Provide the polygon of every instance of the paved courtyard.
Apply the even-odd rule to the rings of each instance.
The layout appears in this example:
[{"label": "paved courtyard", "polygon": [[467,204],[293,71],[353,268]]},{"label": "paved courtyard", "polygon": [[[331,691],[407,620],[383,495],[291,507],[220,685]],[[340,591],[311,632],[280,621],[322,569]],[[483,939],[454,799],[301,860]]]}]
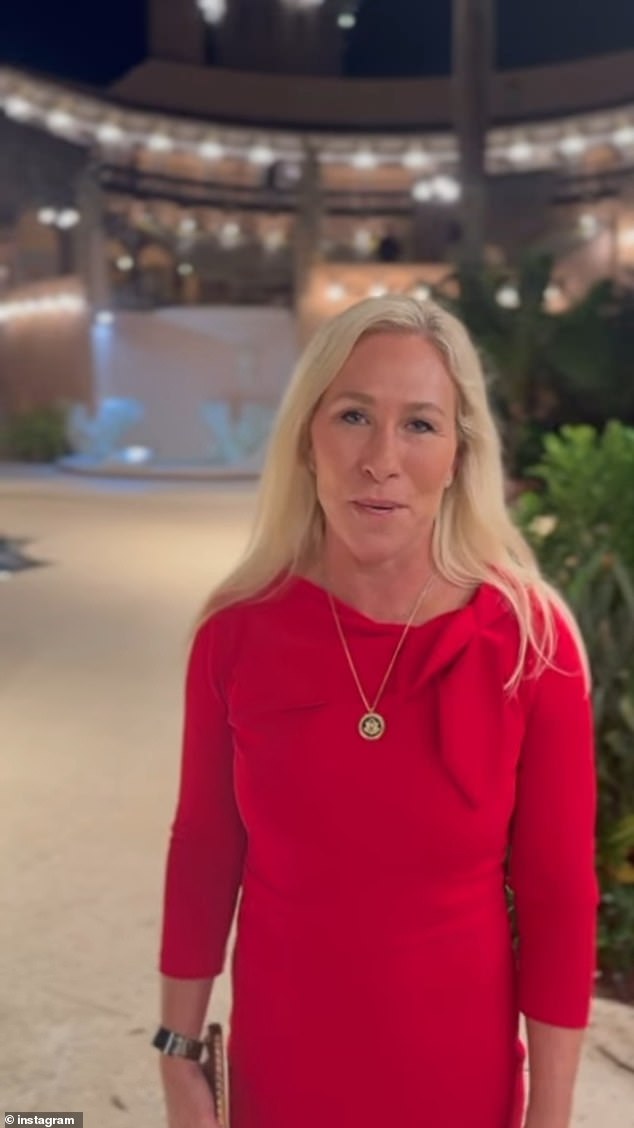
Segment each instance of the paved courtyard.
[{"label": "paved courtyard", "polygon": [[[84,1111],[86,1128],[158,1128],[163,1122],[155,1051],[148,1046],[158,1015],[156,966],[165,845],[177,782],[182,676],[189,627],[208,590],[241,550],[254,500],[251,485],[161,485],[91,482],[44,471],[23,472],[0,467],[0,535],[25,540],[21,552],[45,563],[0,582],[0,712],[2,819],[0,824],[2,993],[0,1005],[0,1086],[4,1110]],[[634,1011],[598,1001],[585,1052],[574,1127],[634,1128],[634,1074],[613,1064],[613,1056],[634,1068]],[[230,993],[225,975],[214,990],[212,1016],[226,1023]]]}]

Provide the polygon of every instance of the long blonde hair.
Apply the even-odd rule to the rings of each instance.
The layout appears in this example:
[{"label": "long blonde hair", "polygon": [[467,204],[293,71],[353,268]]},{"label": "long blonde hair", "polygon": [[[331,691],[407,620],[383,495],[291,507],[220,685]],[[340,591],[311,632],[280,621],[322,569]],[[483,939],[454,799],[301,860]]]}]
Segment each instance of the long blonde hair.
[{"label": "long blonde hair", "polygon": [[457,427],[459,454],[454,481],[444,495],[432,534],[432,559],[438,572],[450,582],[467,588],[488,581],[506,598],[518,622],[520,642],[517,664],[507,686],[512,689],[520,682],[529,646],[539,655],[539,668],[551,663],[556,642],[553,607],[563,615],[576,640],[587,672],[584,646],[574,619],[559,594],[542,578],[534,554],[510,518],[505,501],[501,444],[488,402],[482,368],[475,348],[461,322],[438,304],[402,295],[361,301],[322,326],[308,344],[295,369],[279,409],[268,446],[250,538],[240,562],[212,592],[201,611],[200,623],[225,606],[256,597],[282,577],[295,575],[318,557],[324,538],[325,525],[308,459],[310,423],[322,397],[361,337],[369,333],[396,332],[419,334],[434,343],[443,357],[457,392]]}]

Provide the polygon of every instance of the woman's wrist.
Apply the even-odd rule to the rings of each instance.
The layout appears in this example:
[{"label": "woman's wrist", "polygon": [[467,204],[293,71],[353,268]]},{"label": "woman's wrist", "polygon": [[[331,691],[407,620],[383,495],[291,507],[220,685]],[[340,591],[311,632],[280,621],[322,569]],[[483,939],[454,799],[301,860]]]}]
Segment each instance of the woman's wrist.
[{"label": "woman's wrist", "polygon": [[161,1055],[160,1059],[160,1070],[164,1079],[168,1079],[184,1077],[198,1074],[200,1071],[200,1066],[198,1062],[186,1058],[174,1056]]}]

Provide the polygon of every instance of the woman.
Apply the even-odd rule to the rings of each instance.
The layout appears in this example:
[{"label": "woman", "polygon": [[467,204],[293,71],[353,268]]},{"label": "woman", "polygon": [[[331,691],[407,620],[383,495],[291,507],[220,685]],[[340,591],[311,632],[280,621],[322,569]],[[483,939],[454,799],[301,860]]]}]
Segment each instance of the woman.
[{"label": "woman", "polygon": [[[243,561],[211,597],[193,643],[188,670],[181,788],[169,852],[161,961],[164,1027],[199,1040],[214,978],[220,973],[239,891],[229,1052],[231,1128],[519,1128],[524,1118],[519,1012],[526,1015],[531,1083],[526,1128],[567,1128],[593,977],[597,892],[593,863],[595,781],[586,659],[572,616],[541,577],[531,553],[505,512],[500,450],[476,353],[460,322],[432,303],[396,297],[361,302],[319,331],[300,362],[282,405],[264,471],[254,532]],[[171,1128],[212,1128],[211,1104],[195,1062],[165,1056],[162,1069]],[[515,946],[507,908],[506,882],[514,892],[518,941]]]}]

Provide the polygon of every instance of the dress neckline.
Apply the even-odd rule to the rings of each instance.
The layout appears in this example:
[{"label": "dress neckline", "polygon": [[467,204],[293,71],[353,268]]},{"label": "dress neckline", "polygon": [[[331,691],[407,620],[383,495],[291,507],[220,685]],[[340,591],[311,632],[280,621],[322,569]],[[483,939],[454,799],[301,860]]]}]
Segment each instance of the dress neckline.
[{"label": "dress neckline", "polygon": [[[377,620],[367,615],[351,604],[332,594],[332,598],[341,615],[350,621],[376,630],[381,629],[395,632],[403,630],[405,623],[386,620]],[[476,589],[467,602],[460,607],[447,610],[432,616],[421,623],[413,624],[410,628],[410,632],[419,632],[430,628],[435,624],[448,621],[464,613],[471,614],[473,608],[482,597],[483,591],[488,585],[481,583]],[[316,597],[324,601],[324,606],[328,605],[328,590],[321,585],[300,574],[291,574],[289,580],[305,588]]]}]

